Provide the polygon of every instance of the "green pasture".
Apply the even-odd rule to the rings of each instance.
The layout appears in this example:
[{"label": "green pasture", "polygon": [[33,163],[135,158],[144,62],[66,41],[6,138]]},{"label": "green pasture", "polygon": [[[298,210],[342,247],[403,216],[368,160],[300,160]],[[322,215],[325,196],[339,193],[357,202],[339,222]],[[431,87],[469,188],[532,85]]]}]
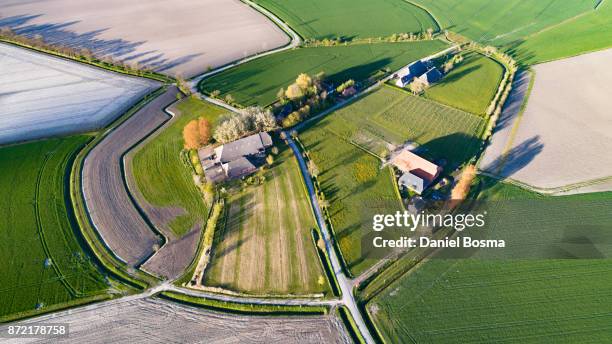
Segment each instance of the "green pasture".
[{"label": "green pasture", "polygon": [[307,1],[295,0],[256,0],[256,2],[275,14],[288,24],[303,37],[316,39],[335,38],[351,39],[356,38],[387,37],[395,33],[423,32],[430,28],[437,31],[438,27],[432,17],[424,10],[406,1],[400,0],[384,0],[380,1],[360,0],[336,0],[332,1],[316,0]]},{"label": "green pasture", "polygon": [[514,55],[517,60],[526,64],[534,64],[581,54],[587,52],[605,49],[612,47],[612,4],[608,1],[603,1],[596,11],[591,11],[584,15],[529,37],[525,40],[514,45],[509,49],[510,53]]},{"label": "green pasture", "polygon": [[41,141],[0,148],[0,232],[2,236],[0,247],[0,318],[33,314],[38,307],[40,311],[55,309],[106,297],[107,282],[85,250],[69,206],[70,202],[66,184],[72,157],[88,140],[84,135],[65,138]]},{"label": "green pasture", "polygon": [[205,273],[205,285],[252,294],[266,295],[275,294],[301,294],[330,293],[330,288],[314,244],[311,233],[316,226],[309,200],[298,164],[291,150],[283,145],[273,164],[259,175],[266,179],[261,184],[255,185],[229,187],[230,193],[224,207],[224,212],[217,227],[212,259]]},{"label": "green pasture", "polygon": [[226,111],[216,106],[190,96],[176,105],[176,117],[163,127],[162,132],[147,142],[134,155],[132,162],[132,172],[138,188],[147,202],[156,207],[178,207],[184,210],[184,214],[178,216],[166,224],[174,233],[180,236],[190,231],[196,223],[204,223],[208,209],[200,192],[193,181],[191,167],[180,155],[183,148],[183,139],[182,132],[185,125],[191,120],[203,117],[209,120],[213,125]]},{"label": "green pasture", "polygon": [[486,113],[487,109],[496,93],[504,73],[504,69],[502,65],[495,61],[482,55],[475,53],[470,53],[465,56],[463,61],[455,66],[440,82],[435,84],[425,92],[425,97],[436,101],[474,114],[483,115]]},{"label": "green pasture", "polygon": [[438,40],[430,41],[394,43],[358,44],[344,46],[299,48],[265,56],[240,65],[203,80],[199,85],[199,89],[204,92],[221,91],[222,97],[230,93],[238,103],[245,105],[266,105],[275,101],[278,90],[292,84],[299,73],[308,73],[312,75],[324,71],[330,81],[337,83],[352,79],[359,81],[365,81],[379,71],[386,68],[395,70],[416,60],[444,49],[446,45]]},{"label": "green pasture", "polygon": [[353,143],[378,155],[383,156],[393,147],[399,146],[407,141],[412,141],[420,145],[422,155],[432,160],[444,159],[448,162],[447,169],[453,169],[470,159],[477,151],[481,142],[479,138],[482,132],[485,122],[481,117],[419,97],[413,95],[408,92],[387,85],[359,99],[349,106],[335,112],[329,117],[337,119],[328,126],[335,132]]},{"label": "green pasture", "polygon": [[367,308],[371,317],[387,343],[429,342],[433,343],[498,342],[546,343],[604,342],[612,336],[612,314],[609,310],[609,300],[612,295],[608,287],[612,281],[612,268],[609,257],[612,252],[609,227],[612,222],[612,193],[605,193],[555,197],[547,197],[485,177],[477,179],[472,191],[479,200],[488,202],[490,209],[485,237],[493,239],[506,238],[509,245],[504,249],[511,253],[492,253],[488,250],[475,252],[470,258],[442,259],[445,250],[391,284],[368,304]]},{"label": "green pasture", "polygon": [[482,43],[500,46],[514,42],[576,16],[593,10],[597,0],[578,1],[550,0],[535,1],[525,0],[441,0],[434,1],[421,0],[414,0],[414,2],[423,6],[429,10],[432,15],[436,17],[443,29],[447,29]]}]

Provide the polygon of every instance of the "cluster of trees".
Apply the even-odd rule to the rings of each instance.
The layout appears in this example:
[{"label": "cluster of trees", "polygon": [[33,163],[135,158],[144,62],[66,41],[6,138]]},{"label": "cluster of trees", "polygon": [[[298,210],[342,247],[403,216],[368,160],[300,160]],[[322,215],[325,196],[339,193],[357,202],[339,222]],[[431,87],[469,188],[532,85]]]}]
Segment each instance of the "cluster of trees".
[{"label": "cluster of trees", "polygon": [[412,93],[416,95],[420,94],[426,90],[429,86],[428,83],[425,82],[418,78],[414,78],[412,82],[410,83],[409,88]]},{"label": "cluster of trees", "polygon": [[217,142],[224,143],[230,142],[238,139],[250,133],[273,130],[277,127],[276,120],[274,116],[270,110],[266,110],[260,107],[250,107],[243,110],[243,112],[239,114],[232,114],[220,123],[215,130],[213,137]]},{"label": "cluster of trees", "polygon": [[413,33],[395,33],[389,36],[381,39],[388,42],[397,42],[412,41],[423,40],[425,39],[430,40],[434,38],[434,32],[433,28],[428,28],[425,32]]},{"label": "cluster of trees", "polygon": [[187,123],[183,130],[184,145],[185,149],[197,149],[209,143],[211,138],[211,126],[208,120],[203,118],[199,118],[191,121]]},{"label": "cluster of trees", "polygon": [[295,110],[282,120],[282,127],[290,127],[298,123],[309,116],[313,111],[318,110],[326,106],[327,98],[327,93],[323,88],[322,84],[325,77],[325,73],[321,72],[312,77],[305,73],[301,73],[296,79],[294,83],[290,85],[285,89],[281,88],[277,94],[279,102],[277,107],[284,107],[288,105]]},{"label": "cluster of trees", "polygon": [[457,64],[461,63],[463,60],[463,56],[461,55],[456,55],[444,63],[442,68],[444,73],[446,74],[450,72],[455,66]]}]

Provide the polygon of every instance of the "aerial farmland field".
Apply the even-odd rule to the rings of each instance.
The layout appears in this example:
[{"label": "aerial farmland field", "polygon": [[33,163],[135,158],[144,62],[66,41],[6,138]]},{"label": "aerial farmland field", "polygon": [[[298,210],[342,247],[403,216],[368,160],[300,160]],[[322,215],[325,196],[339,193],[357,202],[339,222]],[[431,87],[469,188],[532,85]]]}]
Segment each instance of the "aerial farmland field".
[{"label": "aerial farmland field", "polygon": [[329,292],[329,286],[312,238],[311,232],[316,226],[300,172],[290,150],[285,146],[276,158],[276,162],[264,175],[266,179],[262,185],[249,186],[243,191],[238,191],[230,196],[225,205],[224,214],[217,228],[213,256],[210,264],[205,273],[205,285],[254,294],[317,294]]},{"label": "aerial farmland field", "polygon": [[563,1],[549,0],[536,2],[525,0],[495,1],[479,0],[444,0],[438,1],[414,0],[414,2],[427,8],[434,17],[438,19],[443,29],[448,29],[477,41],[498,46],[510,43],[584,13],[594,10],[595,6],[599,1],[595,0],[585,1]]},{"label": "aerial farmland field", "polygon": [[103,298],[108,286],[103,276],[84,249],[68,206],[65,178],[68,173],[72,156],[89,140],[84,135],[55,139],[0,148],[0,202],[1,208],[0,232],[4,236],[0,243],[0,259],[3,263],[0,267],[0,319],[20,314],[25,315],[56,308],[62,308],[74,304]]},{"label": "aerial farmland field", "polygon": [[[53,317],[38,317],[17,323],[21,325],[55,322],[70,323],[70,336],[61,340],[62,343],[80,343],[85,342],[95,344],[126,341],[135,342],[157,343],[161,344],[174,342],[187,343],[237,343],[241,342],[266,343],[276,342],[289,343],[350,343],[349,337],[339,319],[331,315],[310,315],[305,317],[293,316],[259,316],[231,314],[213,311],[163,300],[155,299],[127,300],[104,304],[89,308],[60,313]],[[18,339],[4,339],[5,343],[39,343],[37,338],[20,338]]]},{"label": "aerial farmland field", "polygon": [[322,119],[314,125],[302,130],[299,136],[309,154],[322,172],[319,177],[322,189],[329,201],[332,224],[340,246],[351,271],[357,274],[372,264],[374,260],[363,260],[359,253],[361,236],[366,227],[364,214],[377,203],[388,211],[401,209],[392,174],[388,168],[381,169],[381,160],[365,150],[384,156],[391,149],[411,140],[421,145],[422,154],[432,160],[443,159],[448,160],[447,169],[452,170],[477,153],[485,120],[480,117],[421,98],[391,87],[383,87]]},{"label": "aerial farmland field", "polygon": [[274,0],[259,0],[255,1],[274,13],[286,22],[303,37],[316,39],[335,38],[351,39],[358,38],[384,37],[396,33],[423,32],[430,28],[437,32],[438,28],[432,17],[424,10],[406,1],[400,0],[386,0],[373,2],[368,0],[340,0],[330,1],[318,0],[308,1],[292,0],[288,1]]},{"label": "aerial farmland field", "polygon": [[519,61],[528,64],[532,64],[539,63],[612,47],[612,4],[608,1],[600,1],[599,5],[595,11],[590,11],[584,15],[568,21],[562,24],[536,34],[530,37],[525,41],[517,45],[512,48],[512,54],[516,56]]},{"label": "aerial farmland field", "polygon": [[279,88],[287,86],[293,82],[299,73],[315,74],[324,71],[329,79],[334,82],[343,82],[349,79],[363,81],[379,70],[387,68],[395,70],[416,60],[444,49],[446,45],[439,40],[432,41],[395,43],[360,44],[345,46],[304,48],[281,52],[254,60],[223,72],[204,80],[200,85],[200,89],[206,92],[220,90],[222,95],[230,94],[240,103],[244,105],[266,105],[274,101]]},{"label": "aerial farmland field", "polygon": [[10,27],[14,32],[31,36],[39,35],[49,43],[87,49],[99,57],[112,57],[117,60],[150,68],[170,75],[181,74],[185,77],[191,77],[207,70],[259,52],[270,50],[288,43],[288,36],[264,16],[238,0],[209,0],[205,1],[183,0],[171,2],[160,0],[148,0],[130,1],[112,0],[104,2],[59,0],[55,1],[19,2],[1,1],[2,15],[0,19],[0,27]]},{"label": "aerial farmland field", "polygon": [[[612,247],[596,228],[606,231],[612,221],[612,216],[608,210],[612,202],[612,194],[606,193],[558,197],[546,197],[487,178],[480,178],[479,182],[480,198],[497,204],[493,225],[489,230],[520,245],[514,251],[517,255],[509,259],[487,259],[477,253],[472,258],[445,259],[433,257],[391,285],[368,304],[369,312],[388,343],[427,342],[457,343],[462,342],[605,342],[612,334],[612,316],[608,310],[608,301],[611,296],[608,286],[612,279],[612,272],[609,259]],[[592,259],[568,259],[579,242],[591,247],[584,251]],[[584,240],[578,241],[557,240],[573,231],[582,233]],[[590,243],[583,241],[590,236],[599,238]],[[545,258],[552,254],[558,258]]]},{"label": "aerial farmland field", "polygon": [[[507,178],[511,178],[541,189],[553,189],[612,176],[612,157],[608,152],[612,143],[612,139],[609,134],[612,129],[608,104],[609,94],[608,90],[612,75],[606,67],[612,57],[612,49],[533,66],[536,78],[523,115],[512,124],[514,133],[510,136],[501,133],[493,137],[493,141],[501,139],[503,144],[497,144],[487,151],[480,168]],[[573,161],[568,165],[568,158]]]},{"label": "aerial farmland field", "polygon": [[202,117],[214,123],[227,111],[221,108],[194,98],[189,97],[169,108],[176,116],[159,129],[158,134],[149,138],[132,153],[131,171],[135,182],[136,189],[141,195],[140,199],[156,226],[165,228],[165,233],[172,233],[179,237],[190,231],[195,226],[203,226],[208,212],[208,208],[194,182],[192,176],[191,168],[182,158],[180,153],[183,149],[183,143],[182,130],[189,121]]},{"label": "aerial farmland field", "polygon": [[0,70],[0,105],[3,109],[0,113],[0,144],[23,141],[54,136],[96,130],[108,124],[141,97],[158,87],[157,83],[148,80],[124,76],[31,51],[6,44],[0,43],[0,62],[3,66]]},{"label": "aerial farmland field", "polygon": [[491,59],[476,53],[467,53],[464,60],[448,73],[441,81],[425,91],[425,97],[450,106],[478,115],[484,115],[495,95],[504,73],[504,69],[501,64]]}]

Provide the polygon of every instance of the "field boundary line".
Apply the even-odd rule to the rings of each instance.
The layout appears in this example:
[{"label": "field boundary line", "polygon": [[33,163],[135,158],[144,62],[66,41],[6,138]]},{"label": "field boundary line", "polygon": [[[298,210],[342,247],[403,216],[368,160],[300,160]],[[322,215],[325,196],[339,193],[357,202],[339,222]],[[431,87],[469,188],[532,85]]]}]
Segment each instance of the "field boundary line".
[{"label": "field boundary line", "polygon": [[[269,55],[299,47],[302,42],[302,37],[286,23],[270,11],[260,5],[248,0],[240,0],[240,1],[269,19],[278,27],[288,35],[290,39],[288,43],[280,47],[263,52],[254,54],[218,67],[216,69],[202,73],[191,78],[188,82],[193,93],[202,93],[204,97],[208,98],[210,97],[204,95],[204,92],[199,92],[200,84],[207,78],[222,72],[226,70],[253,60]],[[220,104],[213,102],[218,105]]]},{"label": "field boundary line", "polygon": [[524,72],[530,74],[530,79],[527,91],[525,92],[525,96],[522,102],[520,107],[519,112],[514,120],[513,126],[505,146],[501,154],[501,160],[500,164],[496,168],[495,173],[500,174],[506,162],[508,157],[508,153],[513,145],[521,123],[522,121],[523,115],[526,109],[530,94],[534,85],[536,76],[535,71],[525,70]]},{"label": "field boundary line", "polygon": [[[84,186],[82,178],[84,167],[84,162],[89,154],[101,141],[138,111],[148,104],[164,92],[166,87],[162,86],[146,95],[133,105],[122,115],[110,124],[107,129],[95,135],[92,140],[85,145],[77,155],[72,169],[70,187],[71,193],[70,195],[75,217],[82,235],[99,262],[103,266],[122,282],[137,288],[145,288],[152,282],[143,279],[125,271],[122,265],[127,263],[113,252],[104,239],[91,218],[84,196]],[[151,278],[158,279],[153,275],[144,275],[147,279]]]},{"label": "field boundary line", "polygon": [[410,0],[404,0],[405,2],[410,4],[425,11],[427,14],[433,21],[437,27],[436,31],[440,32],[442,31],[442,27],[441,23],[435,15],[426,7],[420,4],[418,4]]},{"label": "field boundary line", "polygon": [[151,74],[139,74],[131,72],[113,64],[110,66],[105,66],[102,61],[96,58],[95,59],[101,62],[88,61],[81,59],[78,57],[74,57],[50,50],[33,46],[28,44],[12,40],[10,38],[0,37],[0,42],[18,47],[24,49],[30,50],[32,51],[68,61],[78,63],[91,67],[135,78],[143,78],[159,82],[166,84],[174,82],[173,78],[157,72],[148,72]]}]

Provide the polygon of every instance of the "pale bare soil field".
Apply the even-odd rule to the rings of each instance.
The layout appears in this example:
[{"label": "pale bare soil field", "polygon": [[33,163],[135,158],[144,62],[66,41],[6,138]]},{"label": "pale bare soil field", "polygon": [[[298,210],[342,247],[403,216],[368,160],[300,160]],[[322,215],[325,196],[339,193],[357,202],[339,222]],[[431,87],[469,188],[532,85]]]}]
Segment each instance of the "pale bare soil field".
[{"label": "pale bare soil field", "polygon": [[[54,343],[234,343],[351,343],[339,319],[333,316],[251,316],[220,313],[157,299],[140,299],[127,301],[111,302],[104,304],[84,307],[22,321],[16,324],[57,323],[68,323],[70,335],[66,338],[54,339]],[[3,343],[48,343],[48,339],[26,338],[28,339],[3,339]]]},{"label": "pale bare soil field", "polygon": [[303,187],[297,163],[287,150],[280,154],[276,165],[266,173],[266,180],[263,185],[253,186],[228,198],[224,214],[217,229],[214,249],[211,261],[204,273],[204,286],[218,287],[234,291],[260,295],[279,294],[309,295],[320,294],[328,290],[327,283],[310,232],[316,225]]},{"label": "pale bare soil field", "polygon": [[158,84],[149,80],[125,76],[92,67],[9,45],[0,43],[0,144],[9,143],[94,130],[103,127],[108,124],[138,99],[154,89]]},{"label": "pale bare soil field", "polygon": [[265,51],[287,44],[289,39],[285,33],[264,16],[237,0],[138,0],[134,1],[110,0],[102,2],[93,0],[74,1],[70,0],[40,0],[36,1],[0,0],[0,27],[8,26],[16,32],[31,35],[41,35],[47,42],[88,49],[98,57],[110,56],[116,59],[149,67],[161,72],[172,75],[179,73],[188,78],[205,71],[210,67],[217,67],[246,56]]},{"label": "pale bare soil field", "polygon": [[168,115],[163,112],[164,108],[176,99],[177,87],[170,87],[166,92],[149,103],[133,115],[112,132],[89,153],[85,160],[82,173],[83,191],[87,207],[92,221],[105,242],[117,256],[132,265],[138,265],[154,253],[154,245],[160,244],[161,238],[155,234],[136,208],[131,199],[123,179],[122,162],[123,154],[139,141],[168,119]]},{"label": "pale bare soil field", "polygon": [[612,71],[609,67],[612,56],[612,49],[597,52],[534,66],[535,81],[524,112],[519,121],[507,121],[504,128],[493,135],[493,143],[486,152],[481,168],[504,178],[510,178],[537,188],[553,190],[570,185],[577,186],[612,175],[612,113],[610,109],[610,96],[612,92]]}]

